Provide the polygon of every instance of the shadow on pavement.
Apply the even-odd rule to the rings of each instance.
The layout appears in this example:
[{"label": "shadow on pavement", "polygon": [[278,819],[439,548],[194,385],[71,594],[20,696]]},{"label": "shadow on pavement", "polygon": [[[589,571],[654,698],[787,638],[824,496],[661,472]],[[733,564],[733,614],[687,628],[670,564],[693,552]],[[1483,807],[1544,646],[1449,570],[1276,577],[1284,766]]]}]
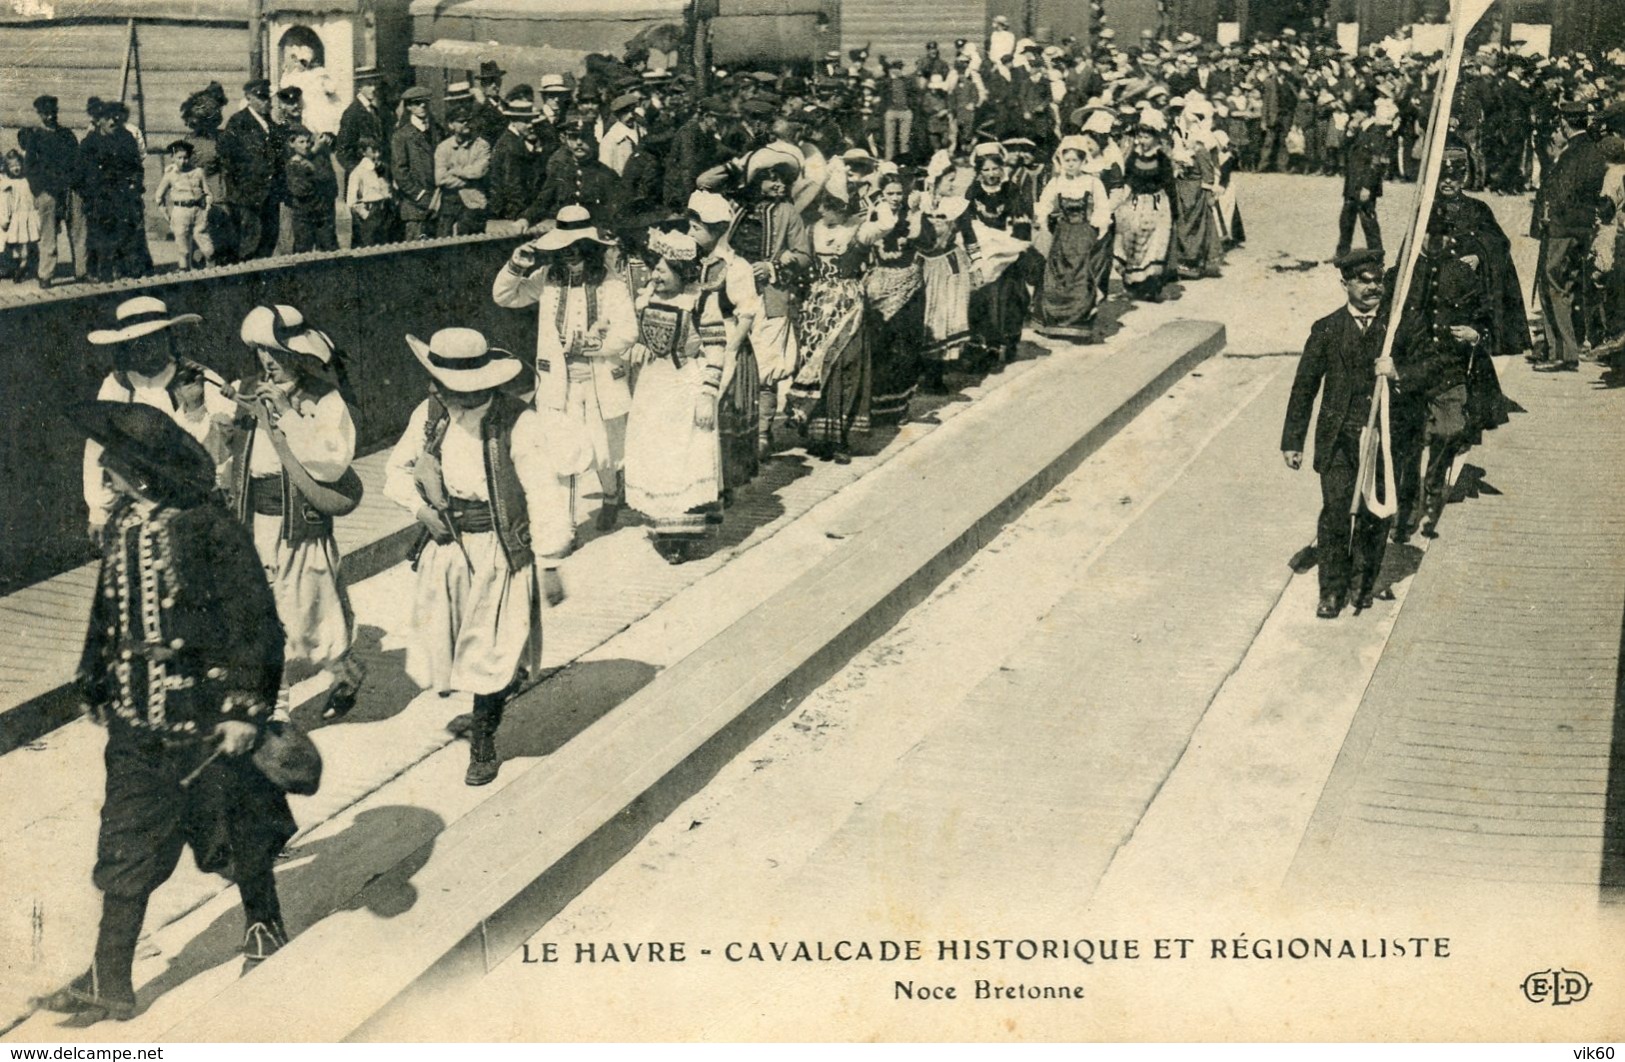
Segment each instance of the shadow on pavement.
[{"label": "shadow on pavement", "polygon": [[418,693],[417,687],[405,673],[405,648],[387,651],[382,647],[383,629],[373,625],[358,624],[353,649],[354,658],[368,669],[358,692],[356,706],[342,718],[324,721],[321,714],[328,700],[325,692],[292,712],[296,722],[309,732],[330,725],[378,722],[392,718],[406,708]]},{"label": "shadow on pavement", "polygon": [[[446,825],[437,814],[422,808],[399,805],[365,810],[341,833],[295,846],[285,854],[283,863],[294,863],[277,872],[278,891],[282,900],[284,920],[293,935],[337,910],[355,910],[365,906],[378,917],[393,918],[411,909],[419,898],[411,879],[429,859],[435,839]],[[224,963],[239,961],[245,927],[240,902],[200,932],[171,960],[166,970],[138,990],[138,1008],[144,1012],[156,999],[193,978]],[[381,875],[369,871],[382,862],[391,868]]]},{"label": "shadow on pavement", "polygon": [[637,660],[620,659],[599,661],[576,662],[553,674],[548,680],[515,698],[506,708],[498,737],[498,755],[503,760],[525,757],[540,757],[552,754],[651,681],[659,668]]}]

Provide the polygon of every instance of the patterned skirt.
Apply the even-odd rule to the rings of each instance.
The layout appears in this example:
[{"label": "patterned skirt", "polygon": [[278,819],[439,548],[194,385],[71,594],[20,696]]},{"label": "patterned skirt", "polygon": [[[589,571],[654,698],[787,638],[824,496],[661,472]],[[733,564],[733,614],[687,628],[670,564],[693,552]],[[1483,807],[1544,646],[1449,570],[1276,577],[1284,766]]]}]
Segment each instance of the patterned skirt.
[{"label": "patterned skirt", "polygon": [[818,281],[811,290],[797,325],[797,339],[804,359],[790,390],[790,405],[810,441],[846,447],[860,415],[865,415],[869,404],[870,358],[864,327],[864,306],[860,282],[853,278],[829,278]]},{"label": "patterned skirt", "polygon": [[1116,211],[1116,260],[1125,284],[1138,284],[1159,279],[1166,273],[1172,230],[1172,214],[1168,198],[1160,192],[1129,197]]},{"label": "patterned skirt", "polygon": [[968,309],[971,296],[969,255],[964,249],[957,249],[946,254],[921,257],[925,298],[925,341],[924,356],[927,360],[939,362],[956,361],[969,337]]},{"label": "patterned skirt", "polygon": [[760,378],[755,357],[748,344],[741,344],[732,379],[722,393],[718,407],[718,428],[720,439],[722,478],[722,490],[733,490],[750,482],[758,472],[757,437],[760,418]]}]

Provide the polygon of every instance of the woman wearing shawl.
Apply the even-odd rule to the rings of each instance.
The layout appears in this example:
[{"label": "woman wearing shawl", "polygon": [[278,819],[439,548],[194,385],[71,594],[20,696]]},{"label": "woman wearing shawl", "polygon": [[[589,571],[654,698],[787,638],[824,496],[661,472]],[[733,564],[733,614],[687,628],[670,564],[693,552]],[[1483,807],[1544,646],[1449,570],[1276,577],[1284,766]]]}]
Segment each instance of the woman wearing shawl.
[{"label": "woman wearing shawl", "polygon": [[1100,297],[1092,271],[1094,244],[1104,236],[1111,219],[1106,190],[1097,176],[1086,171],[1085,163],[1093,148],[1092,142],[1078,134],[1063,139],[1056,157],[1057,174],[1046,185],[1035,210],[1036,230],[1049,236],[1039,307],[1039,332],[1050,337],[1093,341],[1093,321]]},{"label": "woman wearing shawl", "polygon": [[1204,99],[1198,97],[1187,100],[1173,148],[1175,203],[1175,258],[1180,278],[1191,279],[1219,276],[1223,257],[1223,246],[1215,203],[1219,188],[1219,175],[1215,157],[1216,143],[1211,130],[1212,106]]},{"label": "woman wearing shawl", "polygon": [[1166,123],[1161,111],[1146,109],[1140,115],[1133,148],[1126,162],[1125,181],[1129,194],[1116,213],[1116,260],[1127,291],[1134,299],[1158,302],[1168,274],[1168,256],[1172,233],[1173,166],[1161,139],[1166,131]]},{"label": "woman wearing shawl", "polygon": [[862,280],[870,248],[886,231],[882,221],[857,222],[850,201],[850,192],[842,169],[835,171],[842,179],[827,183],[817,202],[819,217],[810,230],[815,276],[797,322],[797,343],[804,359],[790,390],[791,419],[808,440],[808,452],[819,458],[844,463],[850,462],[850,435],[869,402],[871,360],[865,331]]},{"label": "woman wearing shawl", "polygon": [[[879,234],[873,248],[872,267],[864,282],[867,301],[866,328],[872,354],[873,371],[869,421],[875,424],[900,424],[908,419],[909,406],[919,381],[924,329],[924,295],[918,249],[921,217],[908,209],[908,190],[902,177],[891,172],[879,180],[880,200],[866,218]],[[861,417],[857,420],[859,431],[865,426]]]},{"label": "woman wearing shawl", "polygon": [[[976,180],[966,195],[969,213],[983,251],[985,283],[977,287],[970,300],[969,317],[972,336],[969,346],[975,350],[978,362],[1002,365],[1015,358],[1031,302],[1019,261],[1032,235],[1033,201],[1019,184],[1007,178],[1004,149],[996,143],[977,147],[974,158]],[[1004,246],[996,256],[991,254],[991,240],[999,240]]]}]

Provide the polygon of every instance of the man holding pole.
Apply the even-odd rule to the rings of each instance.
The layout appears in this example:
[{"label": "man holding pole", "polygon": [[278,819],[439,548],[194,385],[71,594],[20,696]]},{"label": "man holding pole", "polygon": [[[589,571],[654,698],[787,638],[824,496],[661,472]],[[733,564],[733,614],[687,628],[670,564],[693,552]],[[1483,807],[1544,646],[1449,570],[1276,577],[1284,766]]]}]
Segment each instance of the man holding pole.
[{"label": "man holding pole", "polygon": [[1377,375],[1393,376],[1392,360],[1381,357],[1387,327],[1382,252],[1366,248],[1343,255],[1334,262],[1342,275],[1347,305],[1314,323],[1299,363],[1286,414],[1281,446],[1286,465],[1295,471],[1302,466],[1304,446],[1317,392],[1323,392],[1315,434],[1314,470],[1320,475],[1322,504],[1318,525],[1319,600],[1316,615],[1324,619],[1335,618],[1351,598],[1357,612],[1371,607],[1375,581],[1383,559],[1388,521],[1362,505],[1351,517],[1360,479],[1362,429],[1368,427]]}]

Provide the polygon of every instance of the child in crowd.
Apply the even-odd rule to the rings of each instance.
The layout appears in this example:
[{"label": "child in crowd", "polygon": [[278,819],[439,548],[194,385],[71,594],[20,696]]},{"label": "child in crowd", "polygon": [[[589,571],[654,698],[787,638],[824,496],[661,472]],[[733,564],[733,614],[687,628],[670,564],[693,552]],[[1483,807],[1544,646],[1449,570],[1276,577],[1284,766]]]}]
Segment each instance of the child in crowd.
[{"label": "child in crowd", "polygon": [[381,170],[381,145],[375,139],[367,138],[360,141],[361,159],[349,176],[346,198],[346,203],[354,220],[353,247],[373,246],[387,242],[391,220],[392,192],[387,176]]},{"label": "child in crowd", "polygon": [[154,203],[162,209],[167,208],[171,230],[179,249],[179,270],[186,271],[194,268],[194,252],[197,258],[196,264],[209,265],[214,257],[214,248],[207,230],[211,197],[204,170],[194,165],[194,146],[186,140],[177,140],[166,149],[171,160],[156,189]]},{"label": "child in crowd", "polygon": [[294,126],[288,133],[289,157],[287,161],[286,178],[293,225],[293,253],[337,250],[334,211],[334,198],[329,187],[331,179],[325,179],[320,167],[331,165],[326,154],[316,154],[316,141],[310,130],[302,126]]},{"label": "child in crowd", "polygon": [[23,157],[19,151],[11,150],[4,156],[4,176],[0,178],[0,244],[3,248],[5,274],[20,283],[33,276],[36,270],[41,232],[35,201],[29,183],[24,176]]}]

